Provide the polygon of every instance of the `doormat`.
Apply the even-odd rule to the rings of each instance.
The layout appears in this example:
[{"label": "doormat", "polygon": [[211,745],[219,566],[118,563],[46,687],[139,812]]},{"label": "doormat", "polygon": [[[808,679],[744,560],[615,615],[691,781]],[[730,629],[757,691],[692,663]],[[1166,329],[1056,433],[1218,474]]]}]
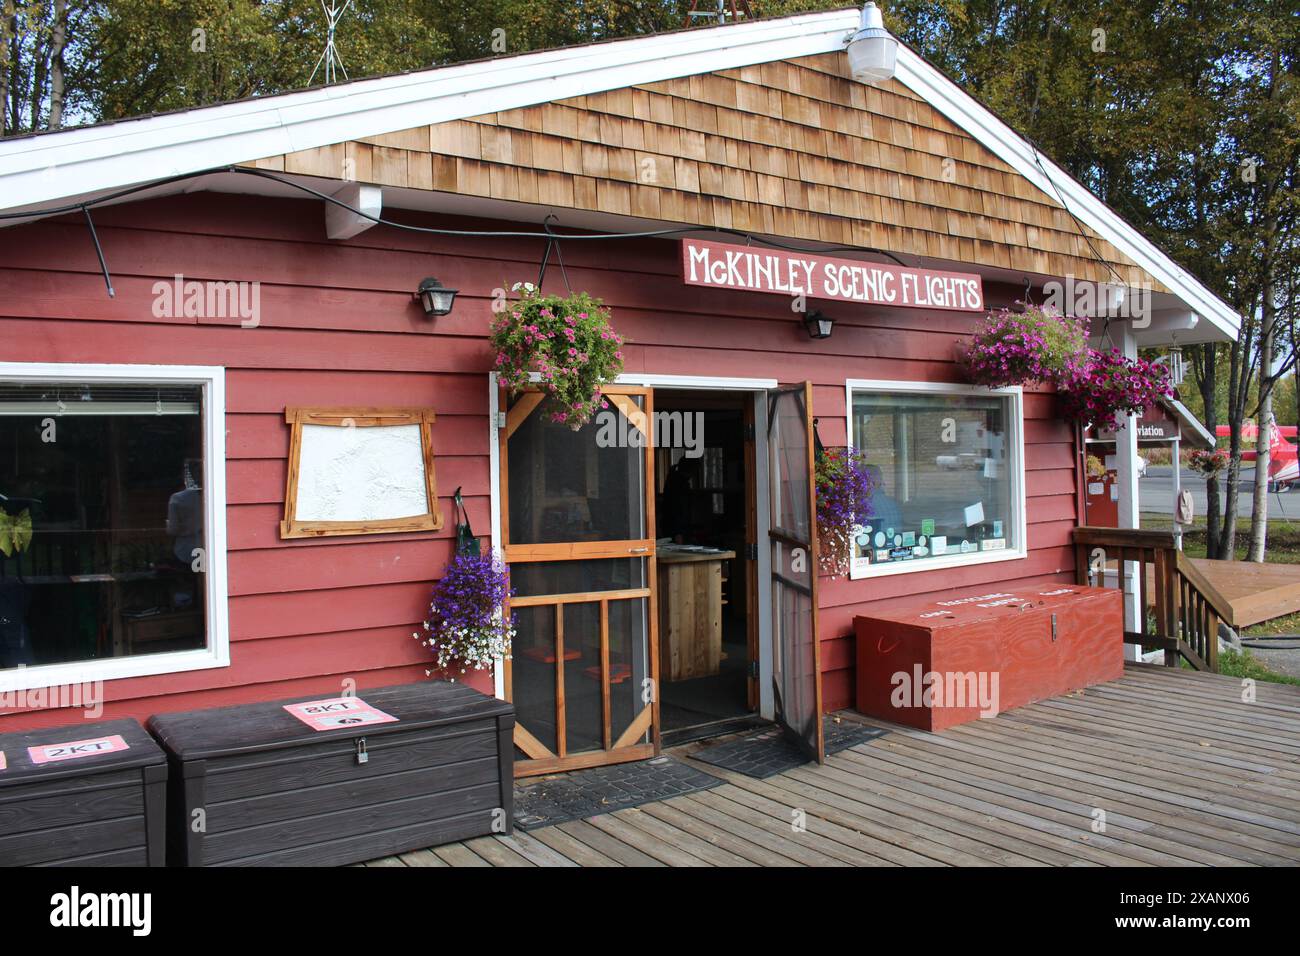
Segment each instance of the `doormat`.
[{"label": "doormat", "polygon": [[[811,762],[804,752],[777,726],[762,731],[733,739],[692,753],[692,759],[758,779],[764,779],[799,767]],[[826,717],[823,731],[826,754],[830,755],[884,735],[887,731],[847,721],[835,722]]]},{"label": "doormat", "polygon": [[719,778],[666,755],[651,759],[577,771],[516,785],[514,794],[516,826],[525,831],[603,814],[713,788],[725,782]]}]

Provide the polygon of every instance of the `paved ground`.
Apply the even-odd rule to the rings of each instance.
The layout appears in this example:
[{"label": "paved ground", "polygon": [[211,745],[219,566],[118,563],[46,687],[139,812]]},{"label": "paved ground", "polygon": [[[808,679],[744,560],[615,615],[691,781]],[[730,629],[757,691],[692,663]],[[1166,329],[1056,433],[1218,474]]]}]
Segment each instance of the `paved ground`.
[{"label": "paved ground", "polygon": [[[1168,515],[1172,513],[1172,466],[1150,465],[1146,477],[1140,480],[1139,491],[1142,511]],[[1182,486],[1192,492],[1196,514],[1199,518],[1207,513],[1206,483],[1204,478],[1183,467],[1181,474]],[[1252,498],[1254,487],[1254,466],[1243,466],[1238,498],[1238,517],[1248,517],[1253,513]],[[1280,496],[1269,495],[1269,517],[1291,515],[1300,519],[1300,493],[1287,493]]]},{"label": "paved ground", "polygon": [[1266,645],[1284,645],[1265,649],[1255,646],[1247,648],[1255,658],[1273,671],[1300,679],[1300,638],[1288,641],[1259,641]]}]

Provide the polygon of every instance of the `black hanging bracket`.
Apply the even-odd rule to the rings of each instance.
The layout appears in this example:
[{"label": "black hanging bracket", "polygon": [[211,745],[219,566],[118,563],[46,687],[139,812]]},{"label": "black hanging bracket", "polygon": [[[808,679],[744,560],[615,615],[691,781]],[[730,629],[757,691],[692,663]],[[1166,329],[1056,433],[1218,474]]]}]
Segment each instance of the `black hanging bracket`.
[{"label": "black hanging bracket", "polygon": [[87,205],[83,205],[82,209],[94,244],[101,270],[106,284],[108,295],[111,299],[115,297],[115,292],[112,285],[110,276],[89,208]]},{"label": "black hanging bracket", "polygon": [[562,275],[567,291],[572,294],[572,289],[562,255],[560,243],[560,236],[552,230],[551,220],[558,222],[558,218],[553,214],[548,214],[543,221],[543,226],[547,236],[547,243],[540,267],[537,285],[539,291],[541,291],[547,268],[553,250],[560,267]]}]

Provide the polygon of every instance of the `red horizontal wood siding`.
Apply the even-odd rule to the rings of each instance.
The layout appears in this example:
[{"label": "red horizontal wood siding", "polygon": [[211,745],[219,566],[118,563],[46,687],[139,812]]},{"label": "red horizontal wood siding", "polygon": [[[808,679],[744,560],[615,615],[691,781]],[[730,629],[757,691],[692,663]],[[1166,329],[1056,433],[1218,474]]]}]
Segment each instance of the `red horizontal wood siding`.
[{"label": "red horizontal wood siding", "polygon": [[[71,217],[0,230],[0,322],[7,361],[219,365],[227,368],[227,507],[231,667],[108,682],[105,715],[131,716],[336,690],[346,678],[363,687],[423,678],[427,657],[410,635],[424,615],[430,586],[452,553],[452,527],[438,533],[283,541],[279,537],[288,441],[285,405],[428,405],[437,411],[434,439],[443,509],[451,512],[450,492],[462,485],[472,524],[481,535],[489,531],[488,327],[494,290],[536,276],[544,243],[528,238],[456,239],[376,227],[345,243],[326,240],[319,202],[201,194],[99,209],[95,221],[118,296],[108,299],[85,224]],[[845,380],[852,377],[957,382],[956,339],[976,321],[968,315],[835,304],[836,331],[830,340],[811,343],[781,297],[682,286],[676,243],[664,239],[564,244],[570,284],[606,299],[626,340],[627,371],[812,380],[821,436],[831,446],[845,443]],[[871,606],[927,592],[1062,580],[1074,573],[1068,535],[1076,520],[1073,435],[1054,416],[1052,396],[1030,392],[1025,402],[1030,552],[1026,560],[860,581],[823,579],[821,625],[825,707],[835,709],[852,705],[852,617]],[[238,321],[153,316],[154,285],[180,274],[188,280],[259,281],[261,316],[258,328],[241,329]],[[410,295],[426,274],[462,290],[453,314],[431,322]],[[73,715],[55,710],[0,715],[5,730],[68,721]],[[990,304],[1008,303],[1023,290],[985,285]],[[414,224],[460,227],[471,224],[396,211]],[[561,271],[552,266],[546,288],[563,289]],[[469,682],[490,692],[490,675],[478,674]]]}]

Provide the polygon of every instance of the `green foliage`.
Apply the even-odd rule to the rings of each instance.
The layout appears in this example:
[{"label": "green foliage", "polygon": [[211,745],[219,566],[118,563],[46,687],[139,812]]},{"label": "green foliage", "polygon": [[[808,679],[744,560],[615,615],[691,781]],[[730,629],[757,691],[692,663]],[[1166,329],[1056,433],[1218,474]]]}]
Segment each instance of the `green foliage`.
[{"label": "green foliage", "polygon": [[1247,651],[1241,652],[1226,648],[1219,653],[1219,674],[1264,682],[1300,685],[1300,679],[1271,670],[1261,661]]},{"label": "green foliage", "polygon": [[26,508],[17,515],[11,515],[0,509],[0,551],[5,557],[9,557],[16,553],[22,553],[30,543],[33,533],[30,512]]},{"label": "green foliage", "polygon": [[623,368],[622,340],[610,326],[608,310],[598,300],[583,292],[564,297],[544,294],[530,284],[519,285],[520,299],[507,304],[492,325],[490,343],[497,353],[495,368],[503,383],[513,395],[534,385],[547,394],[546,410],[555,422],[565,424],[576,431],[588,422],[598,409],[609,407],[600,390],[617,379]]},{"label": "green foliage", "polygon": [[[108,119],[182,108],[306,87],[325,43],[325,20],[319,0],[115,0],[97,5],[84,42],[91,52],[82,79],[99,119]],[[348,76],[354,78],[429,67],[450,50],[449,37],[425,17],[417,0],[355,0],[341,22],[335,43]]]}]

